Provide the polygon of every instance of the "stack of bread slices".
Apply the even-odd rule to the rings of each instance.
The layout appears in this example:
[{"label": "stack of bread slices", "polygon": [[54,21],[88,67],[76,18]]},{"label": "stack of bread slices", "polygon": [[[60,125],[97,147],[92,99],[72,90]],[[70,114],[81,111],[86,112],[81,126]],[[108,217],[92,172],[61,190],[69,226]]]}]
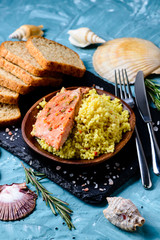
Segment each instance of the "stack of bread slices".
[{"label": "stack of bread slices", "polygon": [[70,75],[76,77],[82,77],[84,74],[86,69],[83,63],[76,52],[58,43],[48,39],[41,37],[30,37],[27,42],[21,41],[7,41],[2,43],[0,47],[0,125],[12,124],[21,118],[21,114],[18,105],[19,94],[26,94],[32,90],[37,86],[47,86],[49,85],[57,87],[62,83],[63,75],[64,74]]}]

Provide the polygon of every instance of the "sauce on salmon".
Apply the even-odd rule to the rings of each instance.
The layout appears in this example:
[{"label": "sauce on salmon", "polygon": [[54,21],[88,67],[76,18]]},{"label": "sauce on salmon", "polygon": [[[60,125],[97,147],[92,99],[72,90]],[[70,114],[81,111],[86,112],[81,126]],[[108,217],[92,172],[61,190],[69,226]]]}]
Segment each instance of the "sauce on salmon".
[{"label": "sauce on salmon", "polygon": [[67,139],[70,132],[73,127],[74,123],[75,116],[76,116],[79,110],[80,105],[83,94],[89,91],[89,89],[87,88],[78,88],[74,90],[67,90],[63,88],[58,94],[51,99],[39,113],[37,117],[37,119],[33,128],[32,135],[41,139],[45,140],[45,142],[49,145],[53,147],[57,150],[62,146]]}]

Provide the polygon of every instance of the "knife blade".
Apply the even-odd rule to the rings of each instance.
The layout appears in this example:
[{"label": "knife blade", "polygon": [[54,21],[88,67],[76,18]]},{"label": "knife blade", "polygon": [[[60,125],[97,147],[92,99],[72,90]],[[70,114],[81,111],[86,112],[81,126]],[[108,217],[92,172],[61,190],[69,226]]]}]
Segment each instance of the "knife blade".
[{"label": "knife blade", "polygon": [[144,76],[142,71],[139,71],[136,76],[135,83],[134,88],[135,86],[135,97],[137,106],[142,118],[147,125],[149,133],[151,147],[152,159],[153,172],[157,175],[159,175],[160,173],[160,151],[155,135],[154,131],[153,126],[151,115],[148,102],[146,91],[144,80]]}]

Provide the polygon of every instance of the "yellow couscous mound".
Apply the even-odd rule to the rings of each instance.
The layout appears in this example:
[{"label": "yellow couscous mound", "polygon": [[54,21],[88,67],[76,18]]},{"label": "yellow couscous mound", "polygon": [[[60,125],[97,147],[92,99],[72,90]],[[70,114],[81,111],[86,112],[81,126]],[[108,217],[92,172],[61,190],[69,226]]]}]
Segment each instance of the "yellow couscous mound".
[{"label": "yellow couscous mound", "polygon": [[53,147],[46,144],[44,140],[37,139],[42,148],[62,158],[69,159],[73,158],[82,159],[93,159],[97,156],[106,153],[114,152],[116,143],[120,142],[123,133],[130,130],[130,125],[128,121],[129,117],[129,112],[123,109],[122,105],[118,99],[111,100],[109,96],[97,94],[96,89],[91,89],[88,94],[84,95],[78,114],[75,118],[75,123],[73,128],[67,140],[61,148],[60,150],[56,151]]}]

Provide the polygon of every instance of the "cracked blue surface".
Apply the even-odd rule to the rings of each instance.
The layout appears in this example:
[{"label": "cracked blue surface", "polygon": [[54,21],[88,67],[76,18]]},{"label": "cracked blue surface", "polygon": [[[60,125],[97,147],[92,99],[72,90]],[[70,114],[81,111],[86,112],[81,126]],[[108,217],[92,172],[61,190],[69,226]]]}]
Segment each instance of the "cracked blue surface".
[{"label": "cracked blue surface", "polygon": [[[45,33],[45,37],[59,42],[76,51],[84,62],[88,70],[97,75],[94,70],[92,64],[92,56],[97,46],[91,46],[84,49],[77,48],[70,44],[67,33],[69,29],[75,29],[81,27],[89,27],[98,35],[106,40],[122,37],[137,37],[150,40],[160,47],[160,33],[159,29],[160,21],[160,1],[156,0],[121,0],[93,0],[55,1],[47,0],[31,1],[0,0],[0,42],[9,40],[8,36],[19,27],[24,24],[44,25]],[[130,239],[141,240],[145,239],[152,240],[156,240],[160,239],[160,207],[159,203],[160,195],[160,181],[158,177],[152,174],[153,188],[147,191],[142,188],[141,181],[136,176],[114,194],[114,196],[120,196],[131,199],[145,218],[146,222],[143,227],[139,229],[134,233],[129,233],[122,231],[109,223],[103,216],[103,211],[108,205],[95,206],[89,205],[78,199],[49,180],[45,180],[44,184],[56,197],[60,198],[69,203],[70,207],[73,211],[72,221],[76,227],[76,230],[69,231],[60,216],[54,216],[42,200],[41,196],[38,198],[36,208],[34,212],[23,220],[12,222],[0,222],[0,239],[8,239],[12,240],[25,239],[59,239],[63,239],[67,240],[71,239],[98,240],[114,240],[121,239],[126,240]],[[14,182],[23,182],[25,178],[24,172],[19,159],[2,149],[1,148],[0,165],[0,184],[10,184]],[[33,190],[33,186],[28,186]]]}]

